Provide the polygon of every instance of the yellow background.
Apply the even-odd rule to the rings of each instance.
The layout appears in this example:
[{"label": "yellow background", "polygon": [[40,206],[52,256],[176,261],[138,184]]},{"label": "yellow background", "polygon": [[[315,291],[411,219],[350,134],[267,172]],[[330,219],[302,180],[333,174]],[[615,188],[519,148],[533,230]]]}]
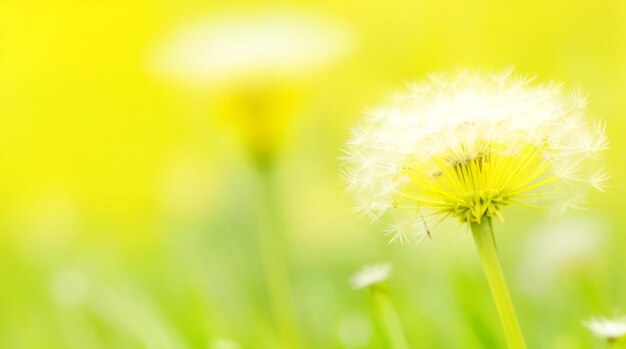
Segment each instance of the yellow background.
[{"label": "yellow background", "polygon": [[[525,292],[515,275],[516,267],[528,252],[523,247],[547,218],[542,213],[509,210],[506,224],[498,224],[499,245],[530,348],[586,348],[601,345],[579,323],[584,318],[626,309],[626,249],[625,180],[626,3],[622,1],[389,1],[219,2],[197,1],[0,1],[0,348],[219,348],[225,337],[247,348],[272,347],[271,326],[263,323],[263,292],[254,267],[255,249],[246,246],[253,217],[254,170],[242,146],[211,117],[209,103],[157,78],[148,68],[149,55],[170,31],[190,21],[219,14],[290,9],[327,16],[344,24],[353,34],[354,46],[346,57],[300,85],[298,107],[278,155],[276,180],[290,237],[294,296],[305,337],[311,348],[350,348],[341,333],[351,318],[358,331],[371,334],[361,347],[380,348],[385,341],[371,318],[367,295],[349,289],[345,279],[364,263],[391,259],[397,268],[390,283],[409,337],[426,348],[499,347],[504,343],[469,236],[464,228],[452,225],[416,248],[388,245],[377,227],[353,215],[339,176],[339,156],[350,127],[366,108],[383,101],[389,92],[432,71],[446,71],[466,67],[497,71],[513,65],[518,73],[537,75],[537,81],[557,80],[569,87],[579,86],[590,94],[589,114],[606,122],[611,145],[605,161],[613,177],[607,194],[593,193],[588,210],[577,215],[594,219],[603,242],[590,258],[558,274],[553,284],[538,294]],[[68,308],[54,300],[55,281],[69,269],[88,276],[90,297],[88,303]]]}]

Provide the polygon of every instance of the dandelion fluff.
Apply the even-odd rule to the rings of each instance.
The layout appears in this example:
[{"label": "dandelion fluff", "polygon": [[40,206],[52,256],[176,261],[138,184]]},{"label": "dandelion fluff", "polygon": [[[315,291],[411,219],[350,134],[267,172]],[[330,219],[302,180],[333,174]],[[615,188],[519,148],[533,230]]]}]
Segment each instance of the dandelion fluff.
[{"label": "dandelion fluff", "polygon": [[609,176],[602,166],[602,153],[608,146],[604,123],[589,121],[585,109],[588,97],[578,90],[567,92],[557,83],[534,84],[528,79],[515,76],[510,69],[497,75],[465,71],[450,75],[431,75],[423,82],[408,85],[405,91],[392,97],[388,103],[369,111],[362,122],[355,127],[345,149],[345,175],[349,190],[357,198],[357,210],[375,219],[385,215],[393,217],[388,231],[396,241],[417,240],[430,233],[430,229],[449,216],[463,223],[480,223],[485,217],[503,219],[503,208],[510,205],[549,209],[557,213],[584,208],[588,188],[604,190]]}]

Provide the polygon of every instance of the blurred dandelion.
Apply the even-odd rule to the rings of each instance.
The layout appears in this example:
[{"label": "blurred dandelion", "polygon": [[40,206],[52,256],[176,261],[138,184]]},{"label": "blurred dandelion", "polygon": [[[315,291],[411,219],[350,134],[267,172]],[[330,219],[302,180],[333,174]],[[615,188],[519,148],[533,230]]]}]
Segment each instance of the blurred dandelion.
[{"label": "blurred dandelion", "polygon": [[231,130],[255,163],[259,177],[259,195],[258,199],[260,246],[273,315],[285,347],[292,349],[302,347],[289,285],[288,260],[286,253],[286,238],[274,186],[273,165],[276,152],[285,141],[292,120],[297,110],[306,80],[348,53],[352,44],[352,34],[342,23],[307,12],[275,10],[210,18],[185,26],[174,32],[157,50],[150,63],[154,71],[176,82],[181,82],[207,96],[211,102],[211,111],[226,128]]},{"label": "blurred dandelion", "polygon": [[378,263],[380,264],[366,265],[349,279],[350,284],[356,289],[368,288],[371,292],[376,312],[380,323],[384,328],[390,344],[390,347],[394,349],[408,349],[409,347],[399,318],[387,294],[384,284],[388,277],[391,271],[391,263]]},{"label": "blurred dandelion", "polygon": [[200,20],[182,27],[175,31],[156,49],[149,62],[152,70],[160,75],[206,93],[215,103],[215,111],[237,135],[258,161],[268,161],[267,157],[283,142],[291,120],[297,109],[301,90],[307,79],[346,56],[353,47],[353,35],[346,25],[338,21],[311,13],[291,10],[267,10],[244,14],[230,15],[226,14]]},{"label": "blurred dandelion", "polygon": [[614,319],[610,319],[602,317],[592,318],[583,322],[583,325],[589,329],[595,335],[600,338],[605,339],[608,343],[613,343],[617,341],[626,335],[626,317],[618,318]]},{"label": "blurred dandelion", "polygon": [[395,95],[387,105],[373,110],[353,131],[345,151],[345,174],[349,189],[357,198],[358,210],[375,219],[388,213],[394,220],[389,231],[393,241],[416,241],[431,234],[431,230],[446,218],[453,218],[471,227],[510,348],[521,348],[525,346],[496,253],[492,225],[493,216],[503,220],[503,207],[514,205],[532,208],[550,207],[558,213],[583,207],[587,190],[593,187],[604,191],[609,175],[602,169],[601,153],[609,147],[604,124],[591,122],[585,114],[586,97],[578,90],[567,95],[558,84],[531,84],[529,79],[516,76],[509,70],[492,75],[461,70],[457,75],[430,74],[426,82],[410,85],[407,92]]},{"label": "blurred dandelion", "polygon": [[391,271],[391,263],[378,263],[380,264],[368,265],[364,266],[364,267],[349,279],[350,283],[355,289],[359,289],[377,285],[386,281]]},{"label": "blurred dandelion", "polygon": [[183,80],[187,83],[208,84],[228,84],[240,80],[248,80],[252,78],[271,79],[296,79],[304,77],[345,55],[351,35],[344,25],[336,21],[308,12],[281,10],[267,10],[254,13],[230,15],[226,14],[193,22],[175,31],[165,43],[163,50],[153,60],[154,67],[175,78]]}]

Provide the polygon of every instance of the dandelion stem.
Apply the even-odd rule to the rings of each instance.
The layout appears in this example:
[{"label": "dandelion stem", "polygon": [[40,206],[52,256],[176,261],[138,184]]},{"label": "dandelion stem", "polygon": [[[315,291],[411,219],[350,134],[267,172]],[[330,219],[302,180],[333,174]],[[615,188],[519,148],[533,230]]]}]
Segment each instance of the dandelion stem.
[{"label": "dandelion stem", "polygon": [[493,230],[490,218],[484,218],[481,223],[472,223],[471,228],[476,244],[484,271],[503,327],[508,345],[509,349],[524,349],[526,348],[522,333],[518,322],[503,273],[497,255]]},{"label": "dandelion stem", "polygon": [[409,349],[407,341],[398,316],[385,291],[378,286],[371,287],[373,300],[376,308],[376,313],[382,326],[387,334],[391,349]]},{"label": "dandelion stem", "polygon": [[272,171],[270,167],[261,169],[261,197],[258,206],[260,217],[260,243],[261,255],[270,304],[276,326],[285,349],[299,349],[303,347],[296,318],[290,287],[288,264],[286,252],[286,237],[274,190]]}]

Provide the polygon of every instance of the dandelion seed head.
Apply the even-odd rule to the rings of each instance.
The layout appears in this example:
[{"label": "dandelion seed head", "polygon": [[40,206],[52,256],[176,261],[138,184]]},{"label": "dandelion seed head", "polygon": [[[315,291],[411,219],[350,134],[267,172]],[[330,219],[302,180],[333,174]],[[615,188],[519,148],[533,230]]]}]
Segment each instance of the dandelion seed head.
[{"label": "dandelion seed head", "polygon": [[225,13],[221,15],[199,19],[177,29],[157,47],[149,62],[156,72],[189,83],[209,84],[222,83],[234,80],[267,77],[300,78],[346,56],[353,48],[355,39],[352,30],[343,23],[323,16],[297,11],[276,9],[255,12],[232,14]]},{"label": "dandelion seed head", "polygon": [[424,82],[407,84],[408,91],[393,95],[388,103],[370,111],[356,127],[347,143],[344,160],[349,191],[354,194],[359,207],[384,207],[384,212],[377,211],[375,219],[390,213],[392,220],[403,224],[391,224],[401,232],[412,226],[427,231],[447,217],[453,217],[464,223],[479,223],[486,217],[503,217],[504,206],[515,205],[537,208],[548,208],[557,213],[583,208],[588,189],[593,188],[603,191],[610,176],[602,167],[602,154],[608,147],[605,124],[591,122],[586,114],[587,95],[579,90],[569,93],[556,83],[534,84],[532,78],[516,75],[510,69],[501,73],[485,74],[465,70],[455,74],[430,74]]},{"label": "dandelion seed head", "polygon": [[378,263],[380,264],[367,265],[365,266],[350,278],[349,282],[355,289],[359,289],[368,287],[376,285],[386,281],[391,271],[391,263]]},{"label": "dandelion seed head", "polygon": [[583,322],[583,325],[592,331],[594,335],[607,340],[610,341],[616,340],[626,335],[626,318],[623,317],[618,319],[609,319],[601,317],[596,318],[592,318],[588,320]]}]

